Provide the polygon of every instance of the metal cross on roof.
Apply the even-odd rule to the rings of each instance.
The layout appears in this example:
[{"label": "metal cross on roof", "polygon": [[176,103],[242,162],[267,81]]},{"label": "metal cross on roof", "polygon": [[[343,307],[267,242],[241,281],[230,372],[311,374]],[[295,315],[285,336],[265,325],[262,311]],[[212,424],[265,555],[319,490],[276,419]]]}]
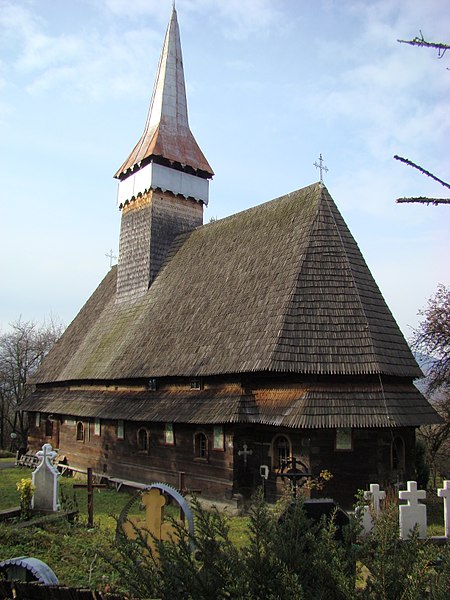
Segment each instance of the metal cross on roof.
[{"label": "metal cross on roof", "polygon": [[112,248],[108,254],[105,254],[105,258],[106,257],[110,259],[110,269],[113,265],[113,260],[116,260],[117,258],[117,256],[113,255],[113,253]]},{"label": "metal cross on roof", "polygon": [[323,164],[323,160],[322,155],[321,153],[319,156],[319,163],[316,162],[312,164],[320,170],[320,183],[323,184],[323,171],[328,172],[328,168]]}]

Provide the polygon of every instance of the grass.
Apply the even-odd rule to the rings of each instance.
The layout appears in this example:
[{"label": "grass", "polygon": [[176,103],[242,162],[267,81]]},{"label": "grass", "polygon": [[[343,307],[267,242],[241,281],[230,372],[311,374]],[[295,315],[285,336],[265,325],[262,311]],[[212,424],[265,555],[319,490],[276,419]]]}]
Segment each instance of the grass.
[{"label": "grass", "polygon": [[[121,592],[118,577],[110,563],[102,557],[106,556],[115,557],[114,538],[116,523],[114,516],[118,516],[130,498],[130,494],[100,487],[94,491],[94,528],[87,529],[87,490],[83,488],[73,489],[73,483],[83,483],[83,478],[60,477],[61,494],[67,498],[65,508],[70,508],[67,504],[77,504],[80,515],[77,523],[71,524],[63,520],[56,522],[43,523],[30,527],[22,527],[20,522],[6,525],[0,523],[0,560],[20,556],[33,556],[44,561],[53,569],[61,583],[70,586],[84,586],[104,590],[109,585]],[[31,469],[14,467],[0,470],[0,510],[19,506],[19,498],[16,485],[21,479],[31,477]],[[441,499],[431,496],[427,499],[429,528],[429,535],[443,535],[443,504]],[[244,547],[248,541],[248,529],[249,519],[245,517],[230,517],[230,539],[238,547]]]},{"label": "grass", "polygon": [[[83,488],[74,489],[74,483],[85,483],[86,477],[60,477],[61,496],[66,496],[68,504],[77,504],[79,511],[79,520],[73,525],[64,520],[56,522],[42,523],[37,526],[21,527],[20,522],[7,525],[0,523],[0,560],[20,556],[32,556],[46,562],[53,570],[61,583],[70,586],[85,586],[97,589],[104,589],[107,584],[120,591],[120,583],[117,575],[111,565],[102,558],[106,555],[115,557],[114,538],[117,518],[130,498],[130,494],[107,488],[98,488],[94,490],[94,528],[87,529],[87,490]],[[31,478],[31,469],[15,467],[0,471],[0,510],[19,506],[19,496],[15,486],[22,478]],[[240,547],[246,544],[248,517],[232,517],[230,521],[230,536],[233,542]],[[130,514],[137,512],[135,508]]]}]

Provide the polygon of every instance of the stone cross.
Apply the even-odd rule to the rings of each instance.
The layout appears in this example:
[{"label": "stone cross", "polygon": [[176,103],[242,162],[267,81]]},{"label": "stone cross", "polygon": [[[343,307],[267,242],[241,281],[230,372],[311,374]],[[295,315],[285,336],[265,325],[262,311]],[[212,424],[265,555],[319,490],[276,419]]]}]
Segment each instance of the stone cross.
[{"label": "stone cross", "polygon": [[439,497],[443,498],[444,502],[444,515],[445,533],[445,537],[450,538],[450,480],[443,480],[443,488],[440,488],[436,491]]},{"label": "stone cross", "polygon": [[57,454],[52,448],[51,444],[44,444],[41,451],[37,451],[36,455],[41,461],[40,463],[32,474],[32,483],[35,488],[34,494],[32,500],[32,508],[37,510],[50,511],[57,511],[60,509],[59,498],[59,473],[52,461],[53,461]]},{"label": "stone cross", "polygon": [[369,491],[364,491],[364,499],[369,501],[369,506],[364,506],[362,518],[362,525],[366,533],[370,533],[374,526],[372,514],[378,515],[381,509],[380,504],[386,497],[385,491],[380,490],[379,484],[370,484]]},{"label": "stone cross", "polygon": [[243,448],[243,450],[239,450],[238,453],[239,457],[240,456],[242,455],[244,458],[244,464],[246,467],[247,463],[247,456],[251,456],[253,454],[253,450],[251,449],[249,450],[247,445],[248,444],[244,443]]},{"label": "stone cross", "polygon": [[419,538],[426,538],[427,534],[427,523],[426,506],[417,501],[426,498],[426,494],[425,490],[417,490],[417,482],[413,481],[407,481],[407,491],[399,491],[399,498],[402,500],[407,500],[407,505],[400,505],[399,511],[400,539],[408,539],[416,525],[418,529]]},{"label": "stone cross", "polygon": [[323,184],[323,171],[328,172],[328,168],[323,164],[323,160],[322,155],[321,153],[319,156],[319,163],[316,162],[312,164],[314,166],[320,170],[320,183]]}]

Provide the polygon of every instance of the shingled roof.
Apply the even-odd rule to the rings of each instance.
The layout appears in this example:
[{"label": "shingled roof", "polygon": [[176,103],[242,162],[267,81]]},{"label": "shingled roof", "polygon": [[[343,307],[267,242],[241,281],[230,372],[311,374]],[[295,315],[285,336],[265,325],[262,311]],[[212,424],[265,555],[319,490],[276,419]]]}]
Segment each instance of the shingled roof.
[{"label": "shingled roof", "polygon": [[176,239],[167,262],[145,295],[134,303],[116,303],[116,267],[111,270],[45,360],[35,378],[34,383],[105,380],[173,376],[203,376],[219,374],[264,372],[335,375],[381,374],[414,378],[422,375],[362,256],[357,245],[326,188],[317,183],[246,211],[203,226]]},{"label": "shingled roof", "polygon": [[243,394],[241,389],[216,389],[209,387],[202,390],[178,389],[151,391],[145,390],[103,389],[39,388],[27,402],[24,409],[52,414],[75,415],[79,418],[121,419],[142,422],[165,422],[199,424],[238,423],[257,424],[292,428],[383,427],[411,427],[439,422],[439,418],[417,389],[410,383],[391,383],[383,384],[379,381],[352,383],[306,383],[299,386],[282,385],[257,387],[252,394]]}]

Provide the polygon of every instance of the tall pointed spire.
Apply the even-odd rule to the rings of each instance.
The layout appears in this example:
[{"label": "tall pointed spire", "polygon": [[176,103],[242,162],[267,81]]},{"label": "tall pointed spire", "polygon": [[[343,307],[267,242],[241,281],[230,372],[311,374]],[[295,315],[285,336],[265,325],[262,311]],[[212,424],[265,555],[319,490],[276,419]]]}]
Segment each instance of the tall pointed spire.
[{"label": "tall pointed spire", "polygon": [[149,111],[143,134],[130,155],[114,176],[122,180],[126,178],[134,171],[143,167],[151,161],[177,168],[206,179],[212,177],[213,172],[197,143],[189,128],[183,64],[179,30],[175,6],[173,6],[171,18],[167,30],[160,59]]},{"label": "tall pointed spire", "polygon": [[132,302],[142,297],[159,273],[170,251],[173,240],[181,233],[193,230],[203,224],[203,210],[209,199],[209,179],[214,175],[211,168],[196,142],[189,128],[184,74],[179,31],[175,7],[174,5],[166,34],[144,131],[134,149],[114,176],[119,179],[117,200],[122,213],[117,280],[117,302]]}]

